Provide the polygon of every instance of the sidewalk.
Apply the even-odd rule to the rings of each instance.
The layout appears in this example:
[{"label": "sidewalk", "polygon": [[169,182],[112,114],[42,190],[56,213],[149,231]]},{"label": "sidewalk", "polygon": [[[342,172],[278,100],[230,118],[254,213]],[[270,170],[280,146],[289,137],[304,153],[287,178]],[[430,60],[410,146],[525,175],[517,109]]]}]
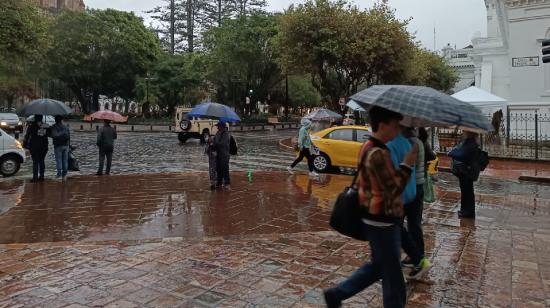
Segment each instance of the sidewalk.
[{"label": "sidewalk", "polygon": [[[36,185],[19,180],[0,182],[0,226],[4,232],[0,234],[0,250],[0,307],[251,307],[323,307],[321,290],[344,279],[368,258],[368,245],[341,236],[331,230],[327,223],[333,199],[352,180],[346,176],[323,176],[318,180],[310,180],[307,176],[273,172],[256,172],[250,184],[244,173],[233,174],[232,192],[210,192],[204,173],[157,174],[98,177],[87,176],[71,178],[67,184],[50,180]],[[442,306],[447,307],[486,306],[545,307],[550,303],[550,192],[546,187],[485,178],[476,186],[478,217],[476,221],[460,220],[456,216],[458,191],[452,175],[440,174],[437,203],[425,206],[426,252],[435,265],[421,281],[408,283],[408,307]],[[382,306],[380,285],[368,289],[346,303],[345,307]]]}]

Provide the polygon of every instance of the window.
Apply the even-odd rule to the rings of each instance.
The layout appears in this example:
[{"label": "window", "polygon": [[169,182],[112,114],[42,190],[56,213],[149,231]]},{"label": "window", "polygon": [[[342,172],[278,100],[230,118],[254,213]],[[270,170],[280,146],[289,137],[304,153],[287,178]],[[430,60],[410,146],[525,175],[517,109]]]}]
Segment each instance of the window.
[{"label": "window", "polygon": [[357,142],[363,143],[367,141],[371,135],[371,133],[370,132],[366,130],[362,130],[358,129],[357,131],[356,129],[357,135]]},{"label": "window", "polygon": [[353,141],[353,130],[351,129],[337,129],[330,133],[326,138],[334,140],[351,141]]}]

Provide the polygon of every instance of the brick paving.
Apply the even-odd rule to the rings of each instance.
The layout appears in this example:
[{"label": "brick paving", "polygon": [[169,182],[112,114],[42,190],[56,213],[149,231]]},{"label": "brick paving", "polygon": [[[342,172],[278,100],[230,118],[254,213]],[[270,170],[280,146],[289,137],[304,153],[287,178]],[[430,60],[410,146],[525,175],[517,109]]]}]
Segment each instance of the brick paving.
[{"label": "brick paving", "polygon": [[[210,192],[203,174],[154,174],[102,177],[74,177],[66,185],[54,180],[34,185],[21,180],[0,182],[0,225],[2,229],[0,251],[0,307],[319,307],[323,305],[320,291],[343,279],[368,258],[368,245],[338,235],[327,226],[331,203],[335,196],[351,179],[345,176],[324,176],[318,181],[311,181],[304,175],[289,176],[283,173],[257,172],[250,184],[243,173],[235,173],[231,192]],[[475,187],[478,204],[477,220],[459,220],[456,215],[458,194],[456,181],[450,175],[440,174],[438,184],[438,201],[427,206],[424,215],[427,251],[435,266],[421,281],[408,282],[409,307],[548,307],[550,302],[550,191],[547,186],[484,178]],[[381,286],[375,285],[346,302],[345,307],[381,306]],[[116,195],[109,194],[116,187]]]}]

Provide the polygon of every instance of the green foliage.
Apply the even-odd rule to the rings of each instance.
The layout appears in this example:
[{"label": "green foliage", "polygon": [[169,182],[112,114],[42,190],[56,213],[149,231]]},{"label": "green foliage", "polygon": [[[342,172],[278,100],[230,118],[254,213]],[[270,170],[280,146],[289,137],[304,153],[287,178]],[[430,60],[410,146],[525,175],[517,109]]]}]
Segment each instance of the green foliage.
[{"label": "green foliage", "polygon": [[309,0],[302,4],[291,8],[281,17],[280,34],[277,40],[282,56],[280,62],[287,70],[309,73],[314,77],[313,82],[324,98],[329,100],[332,107],[337,107],[339,97],[355,93],[361,85],[401,82],[405,67],[402,62],[413,54],[414,48],[413,39],[406,29],[408,21],[401,21],[396,18],[394,12],[384,3],[377,4],[364,12],[344,1],[316,0]]},{"label": "green foliage", "polygon": [[150,97],[155,97],[154,101],[162,108],[167,110],[171,114],[175,106],[180,105],[194,105],[206,98],[206,94],[203,89],[205,85],[204,80],[205,63],[203,55],[198,53],[191,53],[180,55],[164,55],[152,70],[151,80],[149,85]]},{"label": "green foliage", "polygon": [[321,96],[317,90],[313,86],[311,82],[311,78],[308,76],[289,76],[289,99],[291,106],[296,107],[316,107],[321,105]]},{"label": "green foliage", "polygon": [[407,76],[407,84],[428,86],[441,91],[449,93],[457,82],[458,78],[456,72],[447,63],[444,58],[430,51],[424,49],[418,48],[412,60],[408,63]]},{"label": "green foliage", "polygon": [[33,78],[34,68],[38,66],[43,59],[43,55],[48,46],[47,24],[48,22],[40,13],[40,11],[27,0],[4,0],[0,2],[0,99],[5,99],[8,103],[8,107],[12,107],[13,100],[19,96],[26,96],[30,97],[34,96]]},{"label": "green foliage", "polygon": [[85,12],[64,12],[57,19],[51,30],[53,37],[53,45],[49,52],[49,69],[51,76],[65,82],[81,103],[83,111],[90,112],[87,96],[91,96],[97,110],[97,99],[101,93],[110,97],[119,96],[128,101],[135,97],[135,88],[138,76],[143,75],[152,65],[158,56],[160,51],[159,43],[152,33],[144,27],[142,19],[132,13],[110,10],[92,10]]},{"label": "green foliage", "polygon": [[277,34],[277,20],[275,16],[262,13],[254,13],[250,16],[227,21],[220,27],[211,29],[204,34],[204,40],[207,53],[208,79],[218,89],[217,100],[223,102],[230,102],[238,109],[243,108],[245,97],[249,95],[249,90],[253,90],[251,102],[266,101],[271,90],[279,84],[283,77],[276,61],[277,56],[273,47],[273,39]]}]

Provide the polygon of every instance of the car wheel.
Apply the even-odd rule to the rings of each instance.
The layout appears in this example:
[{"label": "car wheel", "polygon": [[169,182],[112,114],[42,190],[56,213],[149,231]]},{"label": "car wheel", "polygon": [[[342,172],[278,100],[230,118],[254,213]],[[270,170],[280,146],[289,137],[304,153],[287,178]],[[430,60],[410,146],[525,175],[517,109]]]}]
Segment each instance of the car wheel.
[{"label": "car wheel", "polygon": [[325,153],[321,153],[320,155],[314,157],[313,166],[314,164],[314,169],[319,172],[328,172],[331,168],[331,164],[330,159]]},{"label": "car wheel", "polygon": [[178,139],[180,142],[180,143],[184,144],[188,139],[188,137],[186,133],[182,133],[181,131],[178,135]]},{"label": "car wheel", "polygon": [[191,122],[188,120],[182,120],[180,123],[180,128],[185,131],[189,130],[191,127]]},{"label": "car wheel", "polygon": [[1,174],[5,177],[7,177],[15,175],[19,170],[21,165],[20,161],[16,156],[12,155],[8,155],[0,159],[0,174]]},{"label": "car wheel", "polygon": [[206,129],[202,132],[200,139],[201,144],[202,143],[206,143],[210,137],[211,136],[209,131],[210,130]]}]

